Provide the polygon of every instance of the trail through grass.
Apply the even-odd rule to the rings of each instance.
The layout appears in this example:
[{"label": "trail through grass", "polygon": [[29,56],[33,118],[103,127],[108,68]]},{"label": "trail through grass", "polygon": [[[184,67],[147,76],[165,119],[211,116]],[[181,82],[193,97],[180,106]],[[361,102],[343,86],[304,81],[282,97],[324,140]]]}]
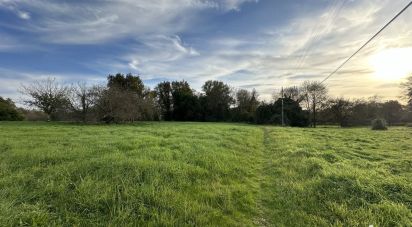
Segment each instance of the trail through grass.
[{"label": "trail through grass", "polygon": [[26,122],[22,123],[0,123],[0,226],[21,225],[135,225],[200,226],[332,226],[412,226],[412,212],[412,140],[412,128],[393,128],[386,132],[377,132],[362,128],[352,129],[325,128],[307,129],[264,127],[234,124],[196,123],[141,123],[133,125],[83,125]]}]

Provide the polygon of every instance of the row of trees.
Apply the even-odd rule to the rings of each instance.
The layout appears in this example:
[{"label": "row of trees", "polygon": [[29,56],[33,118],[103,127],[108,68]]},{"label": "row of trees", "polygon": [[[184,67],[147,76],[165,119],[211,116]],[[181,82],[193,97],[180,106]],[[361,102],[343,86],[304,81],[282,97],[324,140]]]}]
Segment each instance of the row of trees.
[{"label": "row of trees", "polygon": [[156,94],[152,91],[145,87],[139,76],[117,74],[108,76],[107,86],[89,86],[85,83],[80,82],[71,86],[65,86],[58,83],[55,79],[49,78],[45,80],[37,81],[31,84],[23,86],[21,92],[31,98],[24,101],[26,105],[36,107],[45,113],[49,120],[71,120],[87,122],[95,121],[118,122],[131,122],[141,120],[159,120],[157,108]]},{"label": "row of trees", "polygon": [[[58,120],[92,122],[102,121],[119,123],[124,122],[160,120],[171,121],[223,121],[246,122],[262,124],[282,124],[282,120],[286,125],[303,127],[310,125],[316,127],[317,123],[328,124],[338,124],[342,126],[361,125],[368,125],[373,118],[383,117],[391,124],[398,124],[411,120],[410,110],[403,106],[396,100],[384,102],[376,98],[365,100],[349,100],[342,98],[328,98],[328,89],[323,83],[307,81],[298,87],[289,87],[274,96],[273,102],[261,102],[255,90],[249,91],[244,89],[234,90],[226,84],[220,81],[205,81],[200,93],[192,89],[187,81],[160,82],[153,90],[146,87],[140,77],[129,74],[125,75],[119,74],[107,76],[107,86],[90,86],[85,83],[80,83],[70,86],[63,85],[51,78],[23,86],[21,92],[31,98],[24,101],[27,105],[35,107],[45,113],[49,120]],[[412,80],[410,77],[403,86],[410,107],[412,105]],[[25,111],[25,115],[30,114],[37,116],[37,112]]]}]

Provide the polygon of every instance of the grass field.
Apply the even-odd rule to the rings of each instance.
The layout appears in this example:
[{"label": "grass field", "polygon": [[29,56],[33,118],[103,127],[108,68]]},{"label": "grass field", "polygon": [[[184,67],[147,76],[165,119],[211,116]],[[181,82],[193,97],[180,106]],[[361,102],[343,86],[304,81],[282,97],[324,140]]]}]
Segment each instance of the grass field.
[{"label": "grass field", "polygon": [[0,123],[0,226],[21,225],[150,225],[201,226],[331,226],[412,226],[412,128],[392,128],[388,131],[380,132],[363,128],[349,129],[329,128],[307,129],[270,127],[234,124],[198,123],[141,123],[133,125],[107,125],[85,126],[70,124],[42,123],[7,123]]}]

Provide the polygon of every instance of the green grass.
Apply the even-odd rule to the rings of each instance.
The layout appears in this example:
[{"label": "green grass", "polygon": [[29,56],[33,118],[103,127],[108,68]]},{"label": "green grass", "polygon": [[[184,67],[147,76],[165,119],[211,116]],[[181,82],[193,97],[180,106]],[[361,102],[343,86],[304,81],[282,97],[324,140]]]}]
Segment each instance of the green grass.
[{"label": "green grass", "polygon": [[303,129],[251,126],[236,124],[192,123],[141,123],[133,125],[105,125],[85,126],[70,124],[40,123],[4,123],[0,124],[0,226],[21,225],[139,225],[210,226],[360,226],[412,226],[412,128],[393,128],[383,133],[364,128],[348,129],[331,128]]}]

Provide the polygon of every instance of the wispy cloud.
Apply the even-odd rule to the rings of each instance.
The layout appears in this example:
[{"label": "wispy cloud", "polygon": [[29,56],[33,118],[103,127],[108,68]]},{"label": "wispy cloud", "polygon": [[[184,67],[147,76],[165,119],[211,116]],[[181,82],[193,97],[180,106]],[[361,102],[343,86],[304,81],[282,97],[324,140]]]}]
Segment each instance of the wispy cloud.
[{"label": "wispy cloud", "polygon": [[92,44],[105,42],[110,40],[132,36],[138,36],[150,34],[158,34],[173,35],[187,28],[195,14],[201,10],[214,8],[226,11],[235,10],[239,10],[240,5],[251,0],[177,0],[173,1],[155,0],[148,1],[142,0],[100,1],[99,2],[89,1],[64,2],[40,0],[29,1],[17,0],[13,1],[5,0],[1,0],[0,6],[15,11],[18,16],[23,19],[31,19],[30,13],[24,10],[30,10],[36,12],[40,12],[36,16],[36,23],[26,27],[26,30],[38,34],[45,42],[79,44]]},{"label": "wispy cloud", "polygon": [[[237,87],[256,87],[263,98],[270,98],[274,90],[281,86],[296,85],[307,79],[322,79],[331,72],[406,4],[409,0],[366,0],[318,1],[319,7],[304,12],[302,7],[297,9],[290,18],[279,21],[270,21],[255,12],[254,19],[242,18],[243,27],[238,29],[245,32],[231,33],[225,30],[232,25],[225,20],[237,20],[237,16],[246,16],[244,6],[249,4],[255,6],[265,2],[253,0],[178,0],[174,1],[156,0],[151,1],[137,0],[65,2],[40,0],[32,1],[14,0],[0,0],[0,8],[12,7],[18,18],[25,17],[31,21],[23,26],[15,26],[15,30],[31,33],[38,44],[49,45],[95,46],[100,48],[122,49],[106,56],[97,56],[91,61],[85,63],[90,68],[95,67],[108,73],[113,73],[117,71],[140,73],[144,79],[151,82],[166,79],[188,79],[197,90],[205,80],[214,79],[223,80]],[[368,60],[369,56],[386,48],[412,46],[410,22],[412,18],[412,12],[406,12],[375,41],[332,78],[328,81],[332,95],[361,96],[379,94],[389,98],[398,96],[397,86],[386,86],[384,81],[380,81],[373,77],[373,71]],[[0,50],[13,49],[17,41],[13,38],[0,38]],[[231,15],[214,25],[217,29],[204,31],[211,20],[220,15]],[[18,15],[18,12],[27,12],[26,16]],[[285,17],[292,12],[280,12]],[[302,0],[303,5],[310,4]]]}]

